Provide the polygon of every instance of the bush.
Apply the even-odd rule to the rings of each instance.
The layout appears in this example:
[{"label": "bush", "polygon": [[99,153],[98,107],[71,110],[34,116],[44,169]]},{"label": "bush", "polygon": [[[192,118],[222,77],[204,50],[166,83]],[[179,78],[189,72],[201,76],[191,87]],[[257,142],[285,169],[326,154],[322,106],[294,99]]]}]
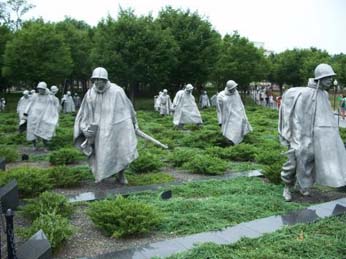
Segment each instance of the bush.
[{"label": "bush", "polygon": [[271,182],[275,184],[280,184],[281,182],[281,171],[283,164],[284,163],[278,162],[275,163],[264,167],[264,170],[262,170],[263,175]]},{"label": "bush", "polygon": [[3,185],[14,179],[17,181],[18,185],[19,195],[22,197],[32,197],[36,196],[44,191],[52,189],[52,184],[51,179],[49,176],[48,170],[36,168],[24,167],[19,168],[9,169],[6,173],[0,175],[0,184]]},{"label": "bush", "polygon": [[188,162],[193,157],[197,154],[198,154],[204,151],[199,150],[201,149],[192,148],[183,147],[179,148],[176,148],[173,153],[170,154],[169,158],[173,165],[174,166],[180,167],[181,166],[186,162]]},{"label": "bush", "polygon": [[144,234],[156,229],[161,221],[161,217],[156,208],[150,205],[141,202],[123,198],[122,196],[118,196],[116,199],[99,201],[91,204],[87,213],[97,227],[101,228],[106,234],[106,235],[118,238],[123,237],[140,234]]},{"label": "bush", "polygon": [[62,148],[58,150],[51,153],[49,157],[49,160],[51,164],[56,165],[62,165],[71,164],[77,161],[82,155],[77,149],[73,148]]},{"label": "bush", "polygon": [[266,165],[272,165],[276,163],[280,163],[283,164],[286,158],[281,154],[281,150],[274,149],[266,150],[265,149],[260,152],[256,154],[256,162],[259,163]]},{"label": "bush", "polygon": [[253,146],[248,144],[244,144],[243,143],[236,145],[229,148],[228,149],[226,154],[224,155],[229,157],[228,158],[228,159],[236,161],[253,161],[255,160],[255,156],[257,149]]},{"label": "bush", "polygon": [[4,157],[6,162],[8,163],[16,161],[18,158],[18,153],[16,148],[11,147],[1,146],[0,149],[0,157]]},{"label": "bush", "polygon": [[92,174],[91,174],[89,169],[74,168],[63,166],[60,166],[50,169],[50,173],[49,175],[52,179],[54,186],[59,187],[71,187],[78,186],[80,185],[82,180],[86,180],[91,179]]},{"label": "bush", "polygon": [[28,228],[21,231],[20,233],[24,238],[28,238],[34,234],[41,228],[46,235],[50,243],[53,250],[55,250],[61,245],[63,241],[67,240],[73,233],[73,227],[69,224],[68,219],[63,217],[60,215],[53,213],[49,213],[41,215],[33,221],[32,225]]},{"label": "bush", "polygon": [[68,217],[72,214],[73,210],[72,205],[68,201],[65,196],[55,193],[45,191],[37,198],[28,202],[26,206],[23,207],[22,211],[24,215],[32,220],[34,220],[43,214],[56,213],[54,214],[60,215],[64,217]]},{"label": "bush", "polygon": [[139,158],[132,163],[131,162],[130,168],[132,172],[140,174],[141,173],[153,172],[157,172],[163,165],[159,157],[155,155],[148,152],[143,152],[139,154]]},{"label": "bush", "polygon": [[215,175],[224,173],[228,166],[227,162],[218,158],[207,155],[199,154],[197,154],[188,161],[183,164],[183,168],[184,168],[191,171],[192,173],[203,174]]}]

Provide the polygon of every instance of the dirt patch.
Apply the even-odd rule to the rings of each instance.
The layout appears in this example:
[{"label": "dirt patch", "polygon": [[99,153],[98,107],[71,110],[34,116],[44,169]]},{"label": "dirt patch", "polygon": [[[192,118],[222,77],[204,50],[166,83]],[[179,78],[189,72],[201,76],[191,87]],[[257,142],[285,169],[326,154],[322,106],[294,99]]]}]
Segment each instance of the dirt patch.
[{"label": "dirt patch", "polygon": [[323,191],[317,188],[312,188],[310,191],[310,195],[306,196],[301,195],[300,193],[296,191],[292,193],[292,200],[293,202],[306,203],[313,203],[313,204],[317,203],[321,203],[330,201],[346,197],[346,191],[341,190],[339,191],[335,189],[326,191]]}]

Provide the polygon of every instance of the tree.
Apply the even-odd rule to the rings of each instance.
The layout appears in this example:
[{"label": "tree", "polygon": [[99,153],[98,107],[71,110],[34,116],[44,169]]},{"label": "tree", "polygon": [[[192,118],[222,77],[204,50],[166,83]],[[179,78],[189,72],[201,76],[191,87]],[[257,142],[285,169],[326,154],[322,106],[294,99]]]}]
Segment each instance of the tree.
[{"label": "tree", "polygon": [[216,64],[213,76],[215,82],[220,86],[224,86],[226,82],[231,79],[236,81],[242,89],[246,89],[250,82],[255,81],[259,81],[265,79],[268,71],[268,63],[264,55],[264,50],[256,48],[253,43],[249,42],[249,40],[241,36],[236,32],[232,35],[226,35],[223,40],[221,46],[221,53]]},{"label": "tree", "polygon": [[54,24],[44,23],[43,20],[33,20],[23,24],[23,28],[15,33],[13,37],[6,45],[4,57],[4,65],[2,69],[3,74],[6,78],[10,79],[15,83],[21,84],[21,83],[33,85],[40,81],[45,81],[50,84],[57,84],[61,82],[66,78],[70,76],[72,69],[72,62],[70,50],[65,43],[62,35],[56,32]]},{"label": "tree", "polygon": [[[0,36],[1,34],[0,41],[0,69],[3,65],[3,55],[5,51],[5,47],[7,42],[11,39],[12,35],[11,31],[10,30],[7,26],[3,25],[0,25]],[[1,75],[1,72],[0,75],[0,90],[1,92],[5,90],[8,86],[9,84],[8,80]]]},{"label": "tree", "polygon": [[98,24],[95,32],[94,39],[95,45],[92,51],[92,61],[95,66],[102,66],[107,69],[112,80],[125,87],[129,86],[131,100],[134,101],[134,94],[141,88],[147,89],[148,87],[153,88],[159,85],[164,86],[169,82],[171,71],[177,62],[176,57],[177,48],[174,39],[168,30],[161,29],[153,20],[151,16],[143,17],[136,17],[132,10],[121,10],[116,21],[110,17]]},{"label": "tree", "polygon": [[336,77],[340,85],[344,87],[346,86],[346,54],[338,54],[333,57],[333,68],[334,68],[337,75]]},{"label": "tree", "polygon": [[28,3],[27,0],[7,0],[7,2],[4,2],[0,3],[0,24],[4,24],[8,26],[14,30],[18,30],[22,25],[22,16],[36,6],[33,5]]},{"label": "tree", "polygon": [[214,68],[219,52],[221,37],[212,27],[209,21],[201,17],[195,12],[193,13],[189,11],[175,10],[168,6],[166,9],[161,10],[158,16],[157,21],[163,29],[169,29],[172,33],[176,42],[177,42],[179,49],[176,55],[178,60],[178,63],[173,72],[171,81],[177,88],[187,83],[199,85],[207,82]]},{"label": "tree", "polygon": [[71,18],[65,18],[65,20],[56,24],[56,31],[63,35],[65,44],[70,48],[73,65],[71,73],[69,76],[69,83],[72,84],[74,80],[81,81],[84,87],[83,87],[86,91],[86,82],[90,77],[90,72],[92,69],[90,59],[90,52],[92,47],[91,34],[91,27],[83,21],[78,21]]}]

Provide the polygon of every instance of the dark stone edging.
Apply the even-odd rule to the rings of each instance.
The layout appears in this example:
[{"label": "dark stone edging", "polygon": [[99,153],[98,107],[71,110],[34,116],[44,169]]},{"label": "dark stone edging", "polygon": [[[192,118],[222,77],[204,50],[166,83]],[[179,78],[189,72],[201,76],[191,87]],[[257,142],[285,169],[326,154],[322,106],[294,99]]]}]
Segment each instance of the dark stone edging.
[{"label": "dark stone edging", "polygon": [[342,198],[337,200],[310,206],[307,208],[291,212],[285,215],[277,216],[272,216],[238,224],[232,227],[226,228],[220,231],[213,231],[195,234],[187,236],[149,244],[136,248],[117,251],[93,257],[83,257],[79,259],[109,259],[113,258],[122,259],[148,259],[154,256],[165,257],[172,255],[176,253],[183,252],[193,248],[194,244],[198,244],[208,242],[212,242],[218,244],[232,244],[244,237],[251,238],[256,238],[261,236],[264,234],[274,232],[284,227],[302,223],[311,223],[324,218],[344,214],[346,213],[346,198]]}]

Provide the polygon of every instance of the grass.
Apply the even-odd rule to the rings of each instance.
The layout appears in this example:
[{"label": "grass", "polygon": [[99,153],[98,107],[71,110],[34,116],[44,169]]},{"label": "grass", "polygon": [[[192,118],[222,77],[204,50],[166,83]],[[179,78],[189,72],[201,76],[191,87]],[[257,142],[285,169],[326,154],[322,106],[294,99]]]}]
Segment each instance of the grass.
[{"label": "grass", "polygon": [[288,203],[284,201],[281,196],[282,187],[266,183],[260,179],[242,177],[231,180],[214,180],[188,183],[180,186],[171,186],[173,198],[165,201],[158,198],[157,192],[131,196],[128,198],[143,201],[156,207],[165,215],[165,219],[160,227],[160,231],[167,234],[184,235],[219,229],[246,221],[268,216],[275,214],[282,214],[289,211],[303,207],[305,205],[294,203]]},{"label": "grass", "polygon": [[246,238],[231,245],[219,245],[208,243],[199,246],[187,252],[168,257],[170,259],[184,259],[207,258],[220,259],[243,258],[248,258],[259,259],[257,258],[276,259],[323,258],[335,259],[343,258],[346,254],[346,232],[344,228],[346,221],[346,215],[325,219],[319,221],[311,224],[302,224],[284,228],[271,234],[267,234],[257,239],[250,239]]}]

